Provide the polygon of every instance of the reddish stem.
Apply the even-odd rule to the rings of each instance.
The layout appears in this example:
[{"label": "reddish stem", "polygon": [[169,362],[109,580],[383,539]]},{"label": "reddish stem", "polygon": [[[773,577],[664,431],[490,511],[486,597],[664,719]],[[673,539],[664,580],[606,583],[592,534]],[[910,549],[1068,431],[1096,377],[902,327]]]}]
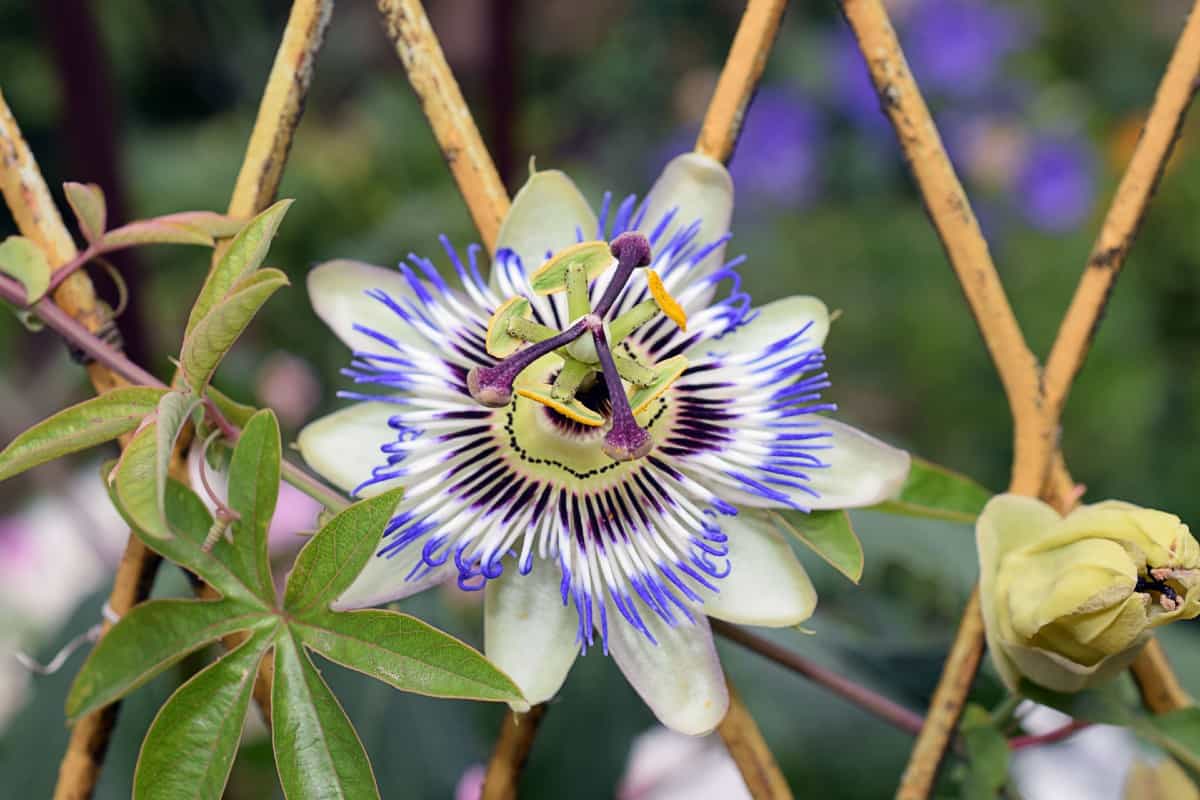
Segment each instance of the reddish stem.
[{"label": "reddish stem", "polygon": [[1055,743],[1068,738],[1077,732],[1091,726],[1092,723],[1079,720],[1073,720],[1061,727],[1042,734],[1018,736],[1009,740],[1009,748],[1015,751],[1028,747]]}]

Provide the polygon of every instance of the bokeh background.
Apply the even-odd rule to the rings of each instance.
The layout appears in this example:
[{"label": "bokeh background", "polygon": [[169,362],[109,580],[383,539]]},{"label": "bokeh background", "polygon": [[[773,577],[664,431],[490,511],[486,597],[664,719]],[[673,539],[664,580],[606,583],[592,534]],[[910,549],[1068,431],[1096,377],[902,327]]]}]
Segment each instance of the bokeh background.
[{"label": "bokeh background", "polygon": [[[828,345],[836,401],[844,418],[999,490],[1006,485],[1012,443],[1005,399],[835,3],[802,3],[791,6],[731,166],[738,192],[733,249],[746,253],[745,284],[759,302],[798,292],[816,294],[840,312]],[[896,0],[890,4],[900,37],[974,205],[1032,348],[1046,352],[1188,9],[1184,0],[1065,0],[1052,4],[1006,0]],[[224,210],[287,11],[287,3],[234,0],[0,0],[0,84],[53,187],[68,179],[102,183],[114,222],[185,209]],[[743,6],[733,1],[429,0],[429,13],[510,191],[525,179],[528,157],[570,172],[591,199],[644,191],[667,158],[690,147]],[[336,7],[280,195],[297,198],[269,258],[295,282],[271,302],[222,368],[217,384],[239,398],[276,407],[288,434],[332,407],[346,353],[311,313],[302,286],[309,265],[338,256],[391,265],[412,251],[437,256],[436,234],[472,242],[471,224],[371,2],[345,0]],[[1065,414],[1064,452],[1090,498],[1120,497],[1200,522],[1197,349],[1200,344],[1200,146],[1188,124]],[[48,797],[67,736],[61,706],[79,656],[57,675],[30,678],[9,655],[20,647],[45,658],[97,620],[125,534],[104,507],[96,466],[87,460],[44,467],[0,487],[0,796]],[[868,556],[862,585],[856,588],[804,552],[822,597],[811,632],[781,631],[774,638],[914,708],[924,708],[976,570],[969,527],[860,514],[854,516]],[[705,796],[685,779],[722,788],[720,747],[644,739],[629,774],[634,737],[653,728],[653,718],[607,659],[595,652],[580,660],[540,734],[523,784],[528,798],[737,797],[735,787]],[[910,739],[769,663],[722,643],[723,657],[800,797],[888,797],[905,762]],[[325,670],[364,739],[385,797],[445,798],[466,790],[498,727],[501,708],[411,697],[325,664]],[[130,354],[164,376],[210,254],[201,248],[156,247],[118,260],[133,293],[120,325]],[[50,334],[29,334],[10,313],[0,313],[0,443],[51,411],[89,396],[84,377]],[[138,744],[158,704],[203,659],[197,657],[127,701],[98,797],[127,797]],[[482,643],[478,598],[446,589],[403,605],[468,641]],[[251,727],[228,789],[232,799],[277,796],[269,741]],[[1200,693],[1200,630],[1179,625],[1166,641],[1186,685]],[[276,539],[282,564],[312,518],[304,498],[288,493]],[[1102,773],[1078,747],[1053,768],[1083,781]],[[187,591],[178,571],[165,568],[157,592]],[[987,670],[974,697],[991,704],[1000,694]],[[952,763],[939,790],[956,797]],[[0,236],[14,232],[8,213],[0,213]]]}]

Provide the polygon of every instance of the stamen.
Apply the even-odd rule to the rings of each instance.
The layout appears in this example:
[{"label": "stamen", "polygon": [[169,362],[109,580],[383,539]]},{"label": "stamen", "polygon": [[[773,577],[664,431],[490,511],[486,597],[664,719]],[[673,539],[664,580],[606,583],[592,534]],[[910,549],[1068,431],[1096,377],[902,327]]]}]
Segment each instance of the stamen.
[{"label": "stamen", "polygon": [[611,244],[611,252],[618,260],[617,269],[603,296],[592,312],[603,318],[612,306],[620,292],[625,286],[634,269],[647,266],[651,263],[651,247],[645,236],[636,232],[626,232],[617,237]]},{"label": "stamen", "polygon": [[602,445],[604,452],[617,461],[626,461],[640,459],[649,453],[654,443],[652,436],[637,424],[611,352],[608,345],[602,325],[593,325],[591,330],[608,390],[611,409],[611,428],[605,436]]},{"label": "stamen", "polygon": [[493,366],[476,366],[469,371],[467,377],[468,390],[472,397],[485,406],[502,408],[512,400],[514,380],[518,375],[539,358],[572,341],[585,331],[585,322],[581,320],[565,331],[546,340],[532,344]]},{"label": "stamen", "polygon": [[646,300],[636,305],[616,318],[609,326],[610,344],[614,347],[630,334],[646,323],[655,318],[660,312],[660,308],[654,300]]}]

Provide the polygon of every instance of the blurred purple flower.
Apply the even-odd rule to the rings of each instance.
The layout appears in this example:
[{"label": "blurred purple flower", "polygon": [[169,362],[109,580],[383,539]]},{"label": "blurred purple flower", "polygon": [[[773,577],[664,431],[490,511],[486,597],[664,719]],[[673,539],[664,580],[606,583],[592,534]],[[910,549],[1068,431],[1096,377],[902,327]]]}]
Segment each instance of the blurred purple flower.
[{"label": "blurred purple flower", "polygon": [[880,102],[857,44],[848,29],[842,26],[834,34],[827,53],[829,74],[834,105],[857,125],[870,131],[884,131],[887,127],[887,121],[880,107]]},{"label": "blurred purple flower", "polygon": [[812,104],[795,91],[780,87],[764,87],[756,95],[751,104],[730,165],[730,169],[740,201],[761,202],[792,208],[804,205],[816,196],[820,182],[819,165],[824,136],[822,120]]},{"label": "blurred purple flower", "polygon": [[1004,58],[1018,49],[1023,39],[1029,38],[1025,20],[1011,8],[981,0],[923,0],[915,5],[903,26],[901,36],[914,75],[923,89],[959,98],[972,98],[991,90],[997,82],[998,73]]},{"label": "blurred purple flower", "polygon": [[1076,228],[1086,219],[1092,208],[1096,186],[1096,161],[1089,142],[1082,138],[1058,135],[1035,138],[1029,147],[1015,181],[1014,194],[1020,213],[1033,227],[1050,232],[1064,232]]}]

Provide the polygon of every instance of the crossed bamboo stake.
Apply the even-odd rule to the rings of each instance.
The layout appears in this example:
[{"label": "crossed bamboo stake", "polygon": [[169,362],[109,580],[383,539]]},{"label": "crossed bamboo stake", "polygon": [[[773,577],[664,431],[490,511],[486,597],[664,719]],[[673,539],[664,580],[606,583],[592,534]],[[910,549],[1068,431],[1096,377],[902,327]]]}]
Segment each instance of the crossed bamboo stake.
[{"label": "crossed bamboo stake", "polygon": [[[1058,446],[1058,426],[1069,389],[1085,358],[1108,299],[1175,140],[1200,74],[1200,16],[1194,7],[1161,82],[1142,135],[1112,203],[1044,369],[1026,345],[982,235],[880,0],[841,0],[842,9],[858,41],[874,83],[1001,380],[1014,419],[1014,459],[1010,491],[1041,497],[1063,511],[1073,504],[1073,485]],[[419,0],[377,0],[388,30],[483,241],[491,249],[510,202]],[[332,7],[332,0],[295,0],[267,85],[227,213],[247,217],[265,208],[275,196]],[[723,161],[728,160],[778,28],[787,0],[749,0],[703,124],[695,150]],[[968,604],[897,797],[927,798],[983,654],[983,632],[976,592]],[[76,249],[9,110],[0,95],[0,185],[22,233],[42,246],[54,267],[70,261]],[[732,691],[730,713],[719,729],[754,798],[790,798],[790,792],[749,711]],[[55,800],[90,797],[98,775],[118,708],[113,705],[77,724],[60,771]],[[518,720],[507,714],[488,771],[483,795],[490,800],[515,797],[520,769],[531,748],[544,707]],[[1132,668],[1147,707],[1158,713],[1189,703],[1156,642],[1151,642]],[[147,596],[159,560],[132,536],[115,577],[109,605],[120,615]],[[54,302],[94,332],[108,320],[86,274],[77,271],[54,294]],[[88,373],[98,393],[120,386],[123,380],[99,364],[91,364]],[[269,699],[272,675],[260,673],[255,698]]]}]

